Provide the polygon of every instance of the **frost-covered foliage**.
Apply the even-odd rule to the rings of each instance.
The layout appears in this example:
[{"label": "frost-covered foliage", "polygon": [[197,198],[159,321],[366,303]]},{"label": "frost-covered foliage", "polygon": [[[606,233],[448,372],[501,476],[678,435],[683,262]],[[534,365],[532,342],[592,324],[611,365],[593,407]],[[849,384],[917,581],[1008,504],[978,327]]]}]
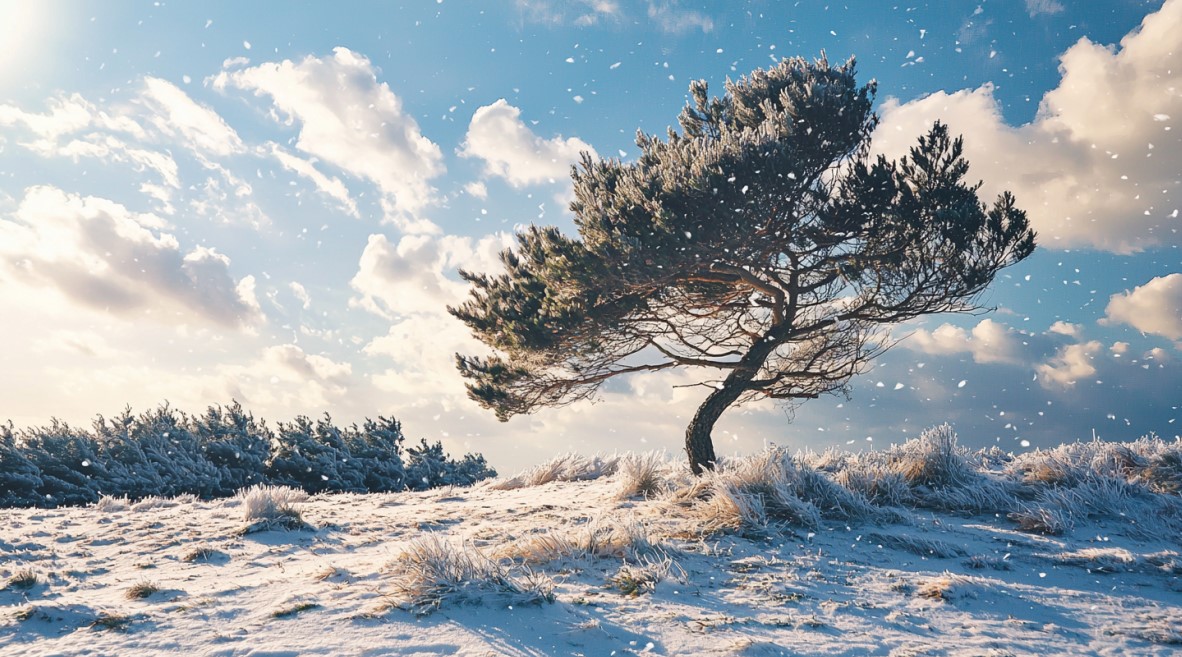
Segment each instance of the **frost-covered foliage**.
[{"label": "frost-covered foliage", "polygon": [[452,460],[445,454],[440,441],[430,445],[425,439],[421,439],[420,445],[406,449],[408,455],[406,466],[406,486],[412,490],[424,490],[444,486],[467,486],[487,478],[495,476],[495,471],[490,468],[482,455],[476,454],[467,454],[459,461]]},{"label": "frost-covered foliage", "polygon": [[472,604],[493,603],[504,605],[538,604],[553,601],[553,582],[546,576],[536,574],[524,568],[515,569],[498,563],[470,545],[457,545],[431,533],[411,542],[404,552],[391,562],[387,568],[392,580],[392,587],[402,607],[421,615],[428,614],[442,606],[453,604]]},{"label": "frost-covered foliage", "polygon": [[781,522],[813,528],[819,526],[823,519],[841,520],[872,519],[882,512],[861,494],[843,487],[821,472],[781,448],[773,447],[748,458],[724,460],[715,471],[673,493],[675,499],[689,505],[701,519],[703,528],[710,530],[729,529],[744,532],[761,532],[771,523]]},{"label": "frost-covered foliage", "polygon": [[856,453],[835,451],[791,453],[775,447],[745,458],[723,459],[716,471],[701,478],[686,479],[666,496],[671,504],[689,508],[704,532],[729,531],[758,534],[777,522],[814,529],[826,521],[897,521],[905,518],[909,509],[936,509],[957,513],[1006,515],[1023,531],[1063,535],[1085,520],[1105,520],[1134,536],[1182,536],[1182,440],[1168,442],[1153,436],[1126,443],[1093,441],[1011,456],[996,449],[973,452],[958,445],[956,434],[946,424],[923,432],[920,437],[887,450]]},{"label": "frost-covered foliage", "polygon": [[404,439],[399,421],[382,417],[344,428],[335,427],[328,415],[314,422],[303,415],[273,431],[235,402],[228,406],[212,406],[202,415],[190,416],[166,405],[137,416],[127,409],[110,419],[98,416],[89,431],[54,420],[48,426],[17,430],[10,424],[0,426],[0,507],[82,505],[106,500],[105,510],[147,498],[189,495],[205,499],[228,496],[250,486],[275,485],[294,487],[307,492],[388,492],[451,485],[469,485],[495,475],[482,456],[469,454],[458,460],[449,457],[438,442],[403,451]]},{"label": "frost-covered foliage", "polygon": [[524,487],[537,486],[557,481],[587,481],[614,474],[619,467],[621,456],[597,454],[589,457],[572,452],[560,455],[546,462],[506,479],[499,479],[488,484],[493,490],[513,490]]}]

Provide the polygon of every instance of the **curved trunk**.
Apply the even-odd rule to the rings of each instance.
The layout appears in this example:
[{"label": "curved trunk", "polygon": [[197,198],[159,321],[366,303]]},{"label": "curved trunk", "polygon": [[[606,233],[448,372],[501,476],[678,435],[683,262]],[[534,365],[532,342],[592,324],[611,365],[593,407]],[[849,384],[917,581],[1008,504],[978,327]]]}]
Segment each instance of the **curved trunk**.
[{"label": "curved trunk", "polygon": [[724,380],[721,386],[710,393],[696,412],[686,431],[686,449],[692,473],[699,476],[706,470],[713,470],[716,460],[711,434],[715,424],[725,410],[731,406],[746,390],[766,359],[779,344],[770,334],[753,346]]}]

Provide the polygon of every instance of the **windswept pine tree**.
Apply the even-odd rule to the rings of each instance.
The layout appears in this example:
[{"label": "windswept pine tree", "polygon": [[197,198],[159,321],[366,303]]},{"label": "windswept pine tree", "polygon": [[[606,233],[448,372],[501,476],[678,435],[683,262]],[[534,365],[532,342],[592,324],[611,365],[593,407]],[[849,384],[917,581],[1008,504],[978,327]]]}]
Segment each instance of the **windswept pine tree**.
[{"label": "windswept pine tree", "polygon": [[878,120],[872,109],[875,84],[857,85],[853,59],[839,66],[796,58],[727,83],[722,97],[711,98],[704,80],[690,85],[691,100],[665,138],[638,133],[639,158],[632,162],[585,157],[573,171],[576,239],[549,227],[532,227],[519,234],[516,249],[503,251],[504,274],[460,273],[472,286],[470,299],[450,311],[497,353],[488,357],[456,355],[471,397],[506,420],[514,415],[585,399],[614,376],[683,368],[701,369],[709,393],[686,429],[686,449],[693,472],[700,473],[716,461],[710,432],[723,412],[732,405],[767,398],[791,404],[826,393],[847,393],[850,379],[886,348],[885,326],[933,313],[977,310],[979,296],[1000,270],[1029,256],[1036,244],[1025,214],[1007,191],[988,207],[977,198],[980,183],[969,184],[961,140],[938,123],[899,161],[870,156],[870,138]]}]

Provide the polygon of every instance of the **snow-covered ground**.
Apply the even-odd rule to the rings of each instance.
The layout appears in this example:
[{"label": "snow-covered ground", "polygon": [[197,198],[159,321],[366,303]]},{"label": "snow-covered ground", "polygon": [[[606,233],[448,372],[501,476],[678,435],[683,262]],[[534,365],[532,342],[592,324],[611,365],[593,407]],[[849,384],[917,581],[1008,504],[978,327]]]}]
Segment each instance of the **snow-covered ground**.
[{"label": "snow-covered ground", "polygon": [[[372,495],[335,494],[310,497],[272,489],[224,500],[112,500],[83,508],[0,509],[0,655],[184,655],[218,656],[542,655],[1175,655],[1182,651],[1182,565],[1178,494],[1135,482],[1172,445],[1158,442],[1158,457],[1126,449],[1142,472],[1109,501],[1111,514],[1085,498],[1079,481],[1034,467],[1070,458],[1019,461],[980,456],[970,486],[1054,479],[1041,493],[1019,490],[1025,515],[939,510],[935,466],[969,462],[964,453],[912,450],[930,481],[918,484],[902,450],[883,460],[878,495],[891,483],[914,487],[903,502],[927,499],[927,504],[863,505],[871,496],[841,497],[864,484],[851,483],[849,455],[788,456],[773,451],[724,468],[724,473],[695,482],[676,465],[648,456],[558,459],[523,475],[466,488]],[[1019,522],[1059,513],[1060,526],[1033,525],[1058,535],[1019,530]],[[809,478],[818,472],[848,487],[836,492]],[[775,472],[782,482],[779,492],[751,474]],[[1049,507],[1050,499],[1080,507]]]}]

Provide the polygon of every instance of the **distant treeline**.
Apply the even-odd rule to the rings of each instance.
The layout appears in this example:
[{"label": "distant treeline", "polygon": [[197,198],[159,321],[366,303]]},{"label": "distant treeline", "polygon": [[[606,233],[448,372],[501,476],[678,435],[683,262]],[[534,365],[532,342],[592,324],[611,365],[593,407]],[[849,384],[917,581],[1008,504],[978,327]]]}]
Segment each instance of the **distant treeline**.
[{"label": "distant treeline", "polygon": [[235,402],[227,406],[213,406],[197,417],[171,409],[167,404],[137,416],[128,409],[110,420],[99,416],[88,431],[54,420],[48,426],[16,430],[11,422],[0,427],[0,506],[45,507],[94,503],[103,496],[138,498],[192,494],[206,499],[233,495],[237,490],[257,484],[292,486],[310,492],[388,492],[470,484],[497,475],[480,455],[469,454],[458,460],[448,457],[439,441],[431,445],[423,438],[418,446],[406,446],[399,421],[383,417],[342,428],[335,426],[328,415],[314,421],[304,415],[270,429]]}]

